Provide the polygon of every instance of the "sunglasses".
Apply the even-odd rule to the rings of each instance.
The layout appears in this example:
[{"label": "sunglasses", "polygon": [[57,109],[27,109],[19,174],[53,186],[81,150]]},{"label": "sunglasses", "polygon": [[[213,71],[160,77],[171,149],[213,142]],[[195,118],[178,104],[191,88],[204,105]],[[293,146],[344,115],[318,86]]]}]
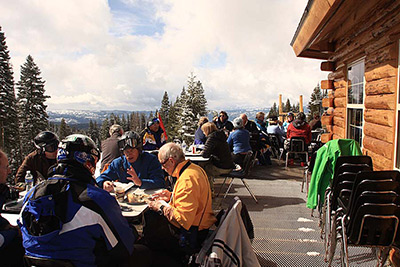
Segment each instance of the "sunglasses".
[{"label": "sunglasses", "polygon": [[169,156],[168,158],[161,162],[159,163],[163,166],[167,163],[170,158]]}]

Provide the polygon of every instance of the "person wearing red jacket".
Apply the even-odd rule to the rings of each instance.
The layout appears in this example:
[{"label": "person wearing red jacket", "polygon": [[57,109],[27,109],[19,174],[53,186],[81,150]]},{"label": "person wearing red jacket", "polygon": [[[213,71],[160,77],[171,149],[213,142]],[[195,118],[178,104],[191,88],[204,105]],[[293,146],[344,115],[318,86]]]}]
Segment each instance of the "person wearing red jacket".
[{"label": "person wearing red jacket", "polygon": [[295,137],[303,137],[305,140],[306,145],[310,145],[312,137],[311,133],[311,129],[309,125],[306,121],[306,117],[304,113],[300,112],[301,113],[298,113],[295,120],[288,126],[287,133],[287,140],[290,140],[290,138]]}]

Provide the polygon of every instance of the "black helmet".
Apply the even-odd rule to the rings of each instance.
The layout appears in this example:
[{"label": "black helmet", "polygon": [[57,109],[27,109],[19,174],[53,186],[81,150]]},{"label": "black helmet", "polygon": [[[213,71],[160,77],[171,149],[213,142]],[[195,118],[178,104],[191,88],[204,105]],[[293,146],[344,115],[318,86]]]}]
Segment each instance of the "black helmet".
[{"label": "black helmet", "polygon": [[132,148],[136,148],[141,152],[143,146],[143,142],[140,137],[136,132],[132,131],[128,131],[121,136],[118,142],[118,146],[122,151],[129,147]]},{"label": "black helmet", "polygon": [[46,151],[49,152],[55,152],[59,143],[59,139],[57,135],[55,133],[48,131],[42,131],[33,139],[35,147],[41,151],[42,152]]},{"label": "black helmet", "polygon": [[305,121],[306,119],[306,115],[302,112],[301,112],[297,114],[296,119],[300,121]]},{"label": "black helmet", "polygon": [[100,157],[100,152],[92,139],[85,135],[79,134],[73,134],[68,136],[60,142],[59,148],[57,156],[57,162],[63,162],[67,163],[76,162],[82,165],[92,173],[92,176],[95,172],[96,164]]},{"label": "black helmet", "polygon": [[147,122],[147,127],[149,127],[157,123],[159,124],[160,123],[159,119],[155,117],[156,118],[154,118],[151,120]]}]

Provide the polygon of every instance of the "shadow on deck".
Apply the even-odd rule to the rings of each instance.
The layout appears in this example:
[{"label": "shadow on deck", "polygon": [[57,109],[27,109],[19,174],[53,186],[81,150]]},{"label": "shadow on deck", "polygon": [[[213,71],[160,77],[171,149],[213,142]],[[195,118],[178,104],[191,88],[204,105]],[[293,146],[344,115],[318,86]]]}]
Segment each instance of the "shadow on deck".
[{"label": "shadow on deck", "polygon": [[[273,166],[254,166],[249,177],[246,181],[260,203],[256,204],[240,180],[236,179],[226,199],[222,198],[227,188],[226,184],[219,197],[215,199],[213,205],[216,210],[227,207],[234,196],[239,196],[247,207],[255,228],[255,237],[253,241],[253,248],[262,266],[329,266],[324,261],[324,254],[323,241],[320,237],[320,230],[318,226],[318,218],[311,216],[311,210],[306,207],[306,193],[302,193],[300,189],[304,168],[296,165],[285,168],[284,163],[273,160]],[[376,266],[371,249],[366,248],[350,247],[350,266]],[[332,266],[340,266],[339,252],[337,248],[336,256]],[[216,179],[215,184],[215,191],[218,192],[223,179]]]}]

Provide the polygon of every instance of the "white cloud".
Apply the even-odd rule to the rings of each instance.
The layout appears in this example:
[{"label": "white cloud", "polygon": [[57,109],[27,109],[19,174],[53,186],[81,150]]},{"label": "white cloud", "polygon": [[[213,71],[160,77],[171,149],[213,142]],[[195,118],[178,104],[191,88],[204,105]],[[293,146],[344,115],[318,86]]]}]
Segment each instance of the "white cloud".
[{"label": "white cloud", "polygon": [[[19,80],[19,66],[23,64],[27,55],[31,54],[42,71],[43,78],[46,82],[46,93],[52,97],[47,101],[50,109],[74,108],[79,109],[108,109],[153,110],[159,107],[165,90],[173,101],[186,83],[187,76],[192,70],[202,82],[211,109],[216,109],[245,106],[266,107],[277,101],[280,93],[286,98],[291,98],[291,102],[297,102],[299,94],[303,94],[306,102],[316,84],[327,75],[318,71],[319,61],[296,58],[289,44],[308,0],[262,0],[246,1],[234,0],[208,1],[174,0],[167,1],[155,0],[127,0],[123,2],[114,1],[115,7],[104,0],[61,0],[11,1],[1,0],[0,15],[15,72],[15,80]],[[143,35],[147,31],[134,28],[143,26],[143,21],[150,23],[162,22],[164,27],[159,29],[161,24],[148,25],[154,35]],[[205,57],[221,57],[223,64],[218,64],[220,59],[208,59],[214,66],[198,64]],[[147,8],[140,14],[126,14],[138,4]],[[116,18],[123,10],[125,15]],[[141,31],[137,36],[131,33]],[[143,18],[143,14],[150,17]]]}]

